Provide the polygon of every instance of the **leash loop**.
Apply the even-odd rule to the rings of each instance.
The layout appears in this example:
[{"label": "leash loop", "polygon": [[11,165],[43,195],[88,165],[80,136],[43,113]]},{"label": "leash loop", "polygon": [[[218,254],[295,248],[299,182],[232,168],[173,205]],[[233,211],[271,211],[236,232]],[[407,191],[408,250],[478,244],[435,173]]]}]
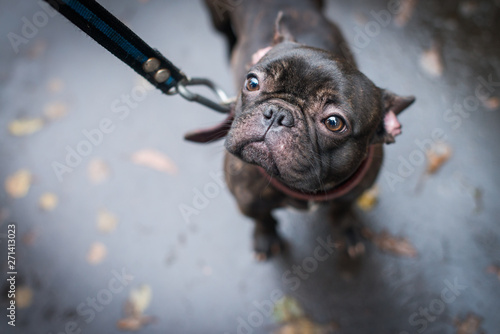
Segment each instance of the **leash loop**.
[{"label": "leash loop", "polygon": [[[232,101],[222,89],[212,81],[208,79],[204,78],[191,78],[189,79],[185,79],[179,82],[176,87],[177,92],[184,98],[189,101],[199,103],[221,113],[230,113],[230,105]],[[218,98],[219,102],[216,102],[210,99],[199,94],[193,93],[187,87],[189,86],[204,86],[209,88]]]}]

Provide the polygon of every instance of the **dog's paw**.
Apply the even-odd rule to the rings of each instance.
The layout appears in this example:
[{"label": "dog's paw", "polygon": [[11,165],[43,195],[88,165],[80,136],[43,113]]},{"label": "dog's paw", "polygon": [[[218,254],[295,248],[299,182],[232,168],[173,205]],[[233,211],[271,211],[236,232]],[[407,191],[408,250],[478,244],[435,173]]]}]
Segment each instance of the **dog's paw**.
[{"label": "dog's paw", "polygon": [[259,233],[259,234],[254,235],[253,244],[254,253],[255,257],[258,261],[264,261],[283,252],[285,249],[285,244],[279,235],[274,233],[268,234]]},{"label": "dog's paw", "polygon": [[355,227],[350,227],[343,231],[344,236],[345,240],[344,248],[347,256],[352,259],[356,259],[362,257],[365,253],[365,247],[363,238],[359,229]]}]

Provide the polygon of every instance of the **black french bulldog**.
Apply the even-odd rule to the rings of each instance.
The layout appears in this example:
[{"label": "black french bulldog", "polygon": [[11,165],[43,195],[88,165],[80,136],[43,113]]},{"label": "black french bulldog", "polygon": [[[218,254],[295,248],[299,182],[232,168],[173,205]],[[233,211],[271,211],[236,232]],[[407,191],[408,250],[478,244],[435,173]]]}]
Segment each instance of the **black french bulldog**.
[{"label": "black french bulldog", "polygon": [[322,12],[322,0],[254,0],[250,1],[206,0],[215,28],[227,35],[231,49],[231,60],[237,86],[241,91],[236,102],[232,122],[225,143],[228,153],[225,159],[226,181],[243,214],[255,220],[254,249],[259,259],[264,259],[283,250],[283,243],[276,230],[277,222],[271,214],[274,209],[286,206],[307,209],[311,203],[323,203],[330,206],[332,220],[350,235],[347,250],[351,257],[363,251],[364,247],[355,236],[351,207],[354,200],[374,183],[382,163],[384,143],[393,143],[401,128],[396,116],[414,102],[414,97],[402,97],[377,86],[358,70],[338,28],[326,19]]}]

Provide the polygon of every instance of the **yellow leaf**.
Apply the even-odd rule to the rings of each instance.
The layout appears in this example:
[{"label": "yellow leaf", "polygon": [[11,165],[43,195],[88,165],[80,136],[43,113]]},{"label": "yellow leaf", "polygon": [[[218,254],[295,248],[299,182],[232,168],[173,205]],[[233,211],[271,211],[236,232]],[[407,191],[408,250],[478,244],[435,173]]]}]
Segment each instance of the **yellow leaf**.
[{"label": "yellow leaf", "polygon": [[16,293],[15,297],[16,305],[19,309],[27,308],[28,307],[32,304],[33,296],[33,292],[30,288],[25,286],[21,286],[16,289]]},{"label": "yellow leaf", "polygon": [[104,209],[100,209],[98,213],[97,221],[98,229],[102,232],[107,233],[111,232],[115,230],[118,223],[118,219],[113,214],[108,211]]},{"label": "yellow leaf", "polygon": [[175,165],[167,156],[160,152],[152,149],[143,149],[133,154],[131,158],[132,162],[136,164],[145,166],[156,170],[161,172],[165,172],[171,174],[177,173],[177,168]]},{"label": "yellow leaf", "polygon": [[152,295],[152,291],[151,286],[143,284],[139,288],[131,290],[129,300],[132,305],[134,309],[134,313],[138,315],[142,315],[151,302]]},{"label": "yellow leaf", "polygon": [[377,203],[378,202],[379,190],[377,186],[375,186],[367,190],[358,198],[357,203],[358,207],[364,211],[371,211]]},{"label": "yellow leaf", "polygon": [[24,197],[28,193],[32,180],[32,176],[30,172],[26,169],[22,169],[7,178],[5,182],[5,188],[7,193],[13,198],[20,198]]},{"label": "yellow leaf", "polygon": [[87,171],[89,179],[95,184],[96,184],[100,183],[104,181],[108,178],[110,173],[108,165],[102,160],[100,159],[94,159],[89,163]]},{"label": "yellow leaf", "polygon": [[107,253],[107,249],[105,245],[99,242],[94,242],[91,246],[87,254],[87,262],[94,265],[97,264],[101,263],[105,257]]},{"label": "yellow leaf", "polygon": [[51,211],[57,206],[58,202],[58,198],[55,194],[46,192],[42,195],[39,200],[39,207],[43,210],[47,211]]},{"label": "yellow leaf", "polygon": [[44,123],[41,118],[23,118],[12,121],[8,126],[10,134],[17,136],[23,136],[32,134],[38,131],[43,127]]}]

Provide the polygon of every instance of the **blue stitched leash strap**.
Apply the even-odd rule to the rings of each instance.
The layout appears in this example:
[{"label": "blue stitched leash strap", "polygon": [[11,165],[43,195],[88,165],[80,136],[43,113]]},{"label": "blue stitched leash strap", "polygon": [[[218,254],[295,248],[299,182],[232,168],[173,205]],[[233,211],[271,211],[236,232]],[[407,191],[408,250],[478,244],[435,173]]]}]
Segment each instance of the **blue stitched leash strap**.
[{"label": "blue stitched leash strap", "polygon": [[158,51],[152,48],[109,12],[94,0],[44,0],[60,13],[100,44],[146,79],[156,87],[166,93],[180,82],[188,78]]}]

